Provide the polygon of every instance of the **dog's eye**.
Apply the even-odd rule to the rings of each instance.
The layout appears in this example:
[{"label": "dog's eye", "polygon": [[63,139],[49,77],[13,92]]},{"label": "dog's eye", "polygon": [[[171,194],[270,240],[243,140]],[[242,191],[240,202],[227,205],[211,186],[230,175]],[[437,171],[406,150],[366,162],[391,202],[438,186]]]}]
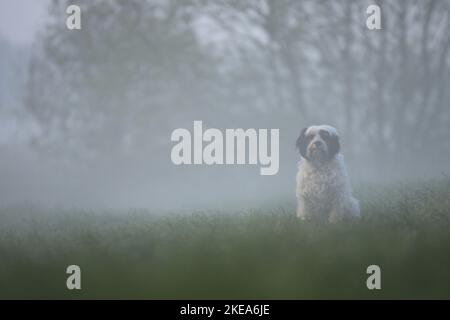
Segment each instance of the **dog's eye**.
[{"label": "dog's eye", "polygon": [[320,134],[322,137],[323,138],[325,139],[330,137],[330,136],[329,132],[322,130],[321,129]]}]

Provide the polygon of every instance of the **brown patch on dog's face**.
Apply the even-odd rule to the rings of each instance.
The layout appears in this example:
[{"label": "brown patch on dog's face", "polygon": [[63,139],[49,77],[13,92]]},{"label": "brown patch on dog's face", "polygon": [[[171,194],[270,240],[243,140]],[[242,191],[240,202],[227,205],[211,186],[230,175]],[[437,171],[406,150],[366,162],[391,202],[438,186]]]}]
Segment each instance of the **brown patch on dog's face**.
[{"label": "brown patch on dog's face", "polygon": [[296,141],[296,146],[300,153],[304,158],[307,158],[307,150],[308,142],[306,136],[306,132],[308,129],[308,127],[302,129],[299,136]]},{"label": "brown patch on dog's face", "polygon": [[340,150],[340,144],[338,135],[322,129],[321,131],[320,129],[320,134],[322,138],[326,143],[328,148],[328,155],[331,160]]}]

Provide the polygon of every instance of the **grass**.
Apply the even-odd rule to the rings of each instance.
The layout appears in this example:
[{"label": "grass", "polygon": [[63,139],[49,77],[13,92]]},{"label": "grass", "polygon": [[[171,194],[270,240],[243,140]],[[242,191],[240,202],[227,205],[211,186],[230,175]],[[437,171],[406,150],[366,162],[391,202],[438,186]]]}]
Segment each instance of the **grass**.
[{"label": "grass", "polygon": [[[103,213],[72,210],[44,212],[31,208],[0,208],[0,298],[52,298],[75,299],[79,298],[207,299],[313,299],[450,298],[450,178],[426,182],[383,186],[375,185],[364,185],[357,188],[357,195],[360,199],[363,216],[360,221],[328,225],[321,225],[298,221],[294,215],[294,207],[291,202],[279,210],[239,212],[195,212],[191,214],[159,214],[143,211],[134,211],[126,213]],[[66,290],[66,267],[72,264],[80,265],[82,272],[82,291]],[[372,264],[380,265],[382,273],[382,289],[371,291],[366,288],[366,267]]]}]

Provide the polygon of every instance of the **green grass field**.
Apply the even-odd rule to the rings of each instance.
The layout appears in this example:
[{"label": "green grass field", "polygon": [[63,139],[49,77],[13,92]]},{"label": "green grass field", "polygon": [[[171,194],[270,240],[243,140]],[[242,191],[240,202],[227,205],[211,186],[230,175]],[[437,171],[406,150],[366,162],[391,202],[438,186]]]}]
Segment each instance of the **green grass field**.
[{"label": "green grass field", "polygon": [[[292,199],[278,209],[258,210],[247,212],[195,212],[191,214],[159,214],[142,211],[123,213],[74,211],[44,212],[30,208],[0,209],[0,298],[74,298],[215,299],[300,299],[359,298],[366,299],[389,298],[450,298],[450,179],[443,178],[427,182],[389,185],[364,185],[356,188],[356,194],[360,199],[363,218],[359,221],[328,225],[321,225],[298,221],[294,215],[294,204]],[[80,265],[82,272],[82,291],[66,290],[66,267],[72,264]],[[380,265],[382,272],[382,290],[369,291],[366,287],[366,267],[372,264]]]}]

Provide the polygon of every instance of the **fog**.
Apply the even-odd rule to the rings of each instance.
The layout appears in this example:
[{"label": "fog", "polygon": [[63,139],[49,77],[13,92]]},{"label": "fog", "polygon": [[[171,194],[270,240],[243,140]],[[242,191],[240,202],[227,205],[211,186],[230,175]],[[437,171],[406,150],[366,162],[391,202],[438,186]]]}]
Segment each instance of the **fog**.
[{"label": "fog", "polygon": [[[337,128],[350,176],[354,184],[405,182],[450,174],[450,2],[443,0],[402,1],[318,0],[279,0],[97,1],[77,1],[81,8],[81,30],[67,30],[66,9],[73,1],[43,2],[42,23],[23,28],[10,17],[23,14],[23,9],[6,1],[1,3],[0,62],[0,206],[32,205],[49,207],[115,210],[142,208],[158,211],[256,208],[274,206],[294,200],[296,166],[300,156],[295,149],[295,141],[302,128],[314,124],[328,124]],[[192,132],[194,120],[202,120],[204,128],[280,129],[279,173],[271,176],[260,175],[260,165],[174,165],[171,160],[171,134],[175,129],[186,128]],[[381,31],[366,28],[367,6],[375,3],[381,7]],[[13,41],[15,33],[22,41]]]}]

